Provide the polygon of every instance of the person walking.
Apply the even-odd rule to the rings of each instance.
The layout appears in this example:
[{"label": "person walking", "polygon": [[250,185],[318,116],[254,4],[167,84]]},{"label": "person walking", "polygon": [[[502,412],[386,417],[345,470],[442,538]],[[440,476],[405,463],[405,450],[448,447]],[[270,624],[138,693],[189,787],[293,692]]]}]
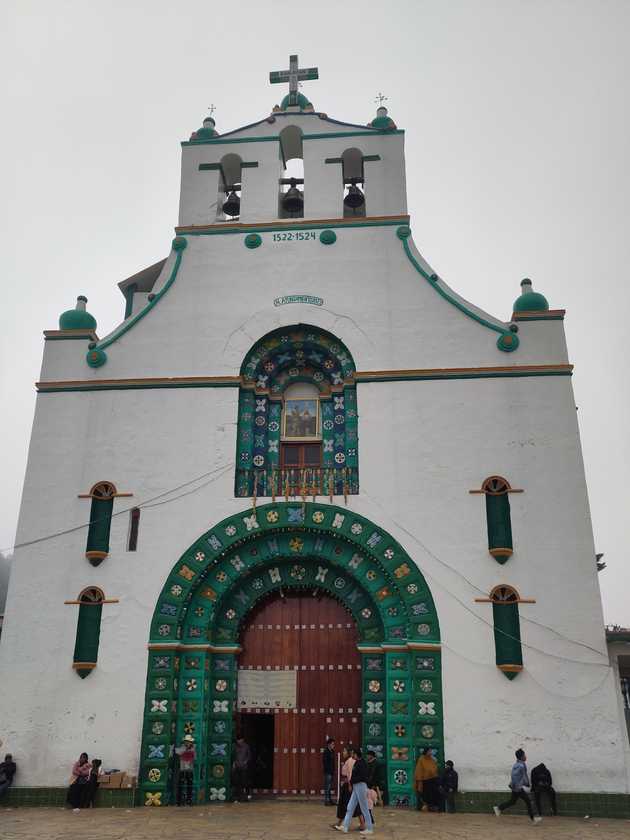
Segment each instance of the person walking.
[{"label": "person walking", "polygon": [[373,824],[371,819],[367,797],[367,786],[368,770],[366,761],[362,758],[362,751],[358,748],[354,748],[353,755],[355,761],[350,779],[351,793],[346,812],[342,825],[335,826],[336,830],[347,834],[357,804],[360,808],[366,827],[360,831],[360,836],[365,837],[373,834]]},{"label": "person walking", "polygon": [[181,746],[174,750],[179,759],[179,768],[177,789],[177,806],[182,806],[185,798],[185,805],[192,806],[193,802],[193,788],[194,766],[196,755],[194,740],[192,735],[188,734],[183,737]]},{"label": "person walking", "polygon": [[524,802],[530,819],[535,823],[541,823],[542,817],[533,813],[531,798],[529,794],[530,786],[526,763],[527,758],[523,749],[518,749],[515,753],[516,761],[513,766],[511,772],[511,778],[509,786],[512,792],[510,799],[499,805],[493,806],[493,810],[496,816],[500,817],[504,810],[513,806],[520,799]]},{"label": "person walking", "polygon": [[454,762],[449,760],[445,762],[445,768],[440,779],[440,792],[442,796],[443,810],[447,813],[456,813],[455,800],[455,795],[458,790],[458,774],[454,768]]},{"label": "person walking", "polygon": [[543,762],[531,770],[531,778],[532,788],[538,812],[542,817],[541,798],[544,792],[548,797],[550,802],[552,817],[557,815],[556,795],[553,786],[552,775]]},{"label": "person walking", "polygon": [[88,759],[88,754],[84,752],[74,764],[72,768],[72,773],[70,783],[67,794],[67,802],[72,808],[74,813],[78,813],[83,805],[84,797],[84,786],[88,784],[92,766]]},{"label": "person walking", "polygon": [[325,802],[325,806],[331,806],[335,804],[332,799],[331,792],[335,767],[335,740],[330,737],[326,740],[326,745],[324,749],[322,763],[324,786]]},{"label": "person walking", "polygon": [[438,767],[430,747],[425,747],[417,761],[414,774],[414,781],[417,794],[417,809],[422,811],[435,810],[439,810],[439,776]]},{"label": "person walking", "polygon": [[0,763],[0,798],[4,795],[13,782],[13,779],[17,770],[16,764],[13,760],[12,754],[6,754],[2,763]]}]

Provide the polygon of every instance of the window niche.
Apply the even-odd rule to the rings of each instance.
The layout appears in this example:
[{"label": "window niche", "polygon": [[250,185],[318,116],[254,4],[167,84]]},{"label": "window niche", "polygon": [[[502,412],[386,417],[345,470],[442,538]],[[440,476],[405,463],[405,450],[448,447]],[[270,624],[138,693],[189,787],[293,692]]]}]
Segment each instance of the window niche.
[{"label": "window niche", "polygon": [[237,497],[282,496],[288,498],[358,494],[358,423],[354,363],[348,349],[331,334],[306,324],[278,329],[262,338],[248,353],[241,367],[241,387],[239,393],[235,493]]},{"label": "window niche", "polygon": [[491,556],[500,564],[504,564],[513,553],[513,545],[509,493],[522,493],[523,490],[512,488],[505,478],[495,475],[487,478],[483,481],[481,489],[468,491],[472,494],[481,494],[485,495],[488,544],[488,550]]},{"label": "window niche", "polygon": [[279,152],[282,170],[279,180],[278,211],[278,219],[304,218],[304,171],[302,138],[303,132],[296,126],[288,126],[279,133]]},{"label": "window niche", "polygon": [[97,566],[109,555],[109,543],[114,500],[117,497],[131,497],[132,493],[124,493],[118,492],[114,484],[108,481],[101,481],[94,485],[88,494],[81,494],[78,498],[91,499],[90,515],[85,556],[93,566]]},{"label": "window niche", "polygon": [[516,590],[508,585],[502,584],[493,588],[488,598],[475,599],[477,603],[491,603],[493,610],[493,626],[495,646],[495,659],[497,668],[511,681],[523,670],[523,662],[520,629],[519,604],[533,604],[534,600],[521,598]]},{"label": "window niche", "polygon": [[81,592],[76,600],[65,601],[65,605],[79,605],[79,611],[72,667],[82,679],[88,676],[96,667],[98,655],[102,609],[102,605],[118,603],[118,599],[106,599],[102,590],[97,587],[88,587]]}]

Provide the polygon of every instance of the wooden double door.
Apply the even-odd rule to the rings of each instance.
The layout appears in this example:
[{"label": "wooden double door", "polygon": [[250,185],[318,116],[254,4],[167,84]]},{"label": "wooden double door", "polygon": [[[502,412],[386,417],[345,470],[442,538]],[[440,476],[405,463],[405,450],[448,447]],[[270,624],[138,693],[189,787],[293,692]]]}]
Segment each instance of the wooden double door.
[{"label": "wooden double door", "polygon": [[315,595],[310,591],[276,595],[257,606],[248,616],[241,640],[242,652],[239,658],[239,675],[243,670],[294,671],[296,679],[295,708],[262,708],[238,707],[236,730],[243,735],[253,749],[253,788],[260,793],[283,795],[322,795],[323,789],[322,750],[329,736],[335,739],[337,753],[346,744],[359,744],[361,733],[361,659],[357,649],[358,634],[351,616],[333,597]]}]

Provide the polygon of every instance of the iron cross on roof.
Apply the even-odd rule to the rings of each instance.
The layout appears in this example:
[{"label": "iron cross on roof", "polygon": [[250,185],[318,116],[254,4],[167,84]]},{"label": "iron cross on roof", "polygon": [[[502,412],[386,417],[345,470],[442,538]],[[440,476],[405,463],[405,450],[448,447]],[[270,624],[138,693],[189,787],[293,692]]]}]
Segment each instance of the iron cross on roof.
[{"label": "iron cross on roof", "polygon": [[291,55],[288,70],[270,72],[269,79],[271,84],[280,83],[289,83],[289,105],[298,105],[298,86],[300,81],[318,79],[318,67],[304,68],[300,69],[298,66],[298,55]]}]

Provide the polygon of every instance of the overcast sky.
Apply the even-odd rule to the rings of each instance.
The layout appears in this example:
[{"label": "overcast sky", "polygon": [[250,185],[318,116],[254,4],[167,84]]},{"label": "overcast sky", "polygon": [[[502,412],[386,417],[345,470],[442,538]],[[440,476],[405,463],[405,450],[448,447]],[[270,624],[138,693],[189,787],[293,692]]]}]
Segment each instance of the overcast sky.
[{"label": "overcast sky", "polygon": [[597,547],[609,566],[600,576],[607,621],[630,625],[629,510],[630,403],[626,357],[629,353],[626,273],[630,264],[629,203],[630,2],[565,0],[425,0],[284,2],[113,0],[109,2],[5,0],[0,13],[0,56],[4,125],[0,138],[3,196],[2,252],[3,314],[0,335],[0,415],[3,429],[0,492],[0,549],[13,544],[43,344],[42,330],[56,328],[59,315],[83,292],[104,336],[123,317],[124,301],[115,283],[167,255],[177,215],[181,140],[200,126],[210,104],[216,104],[217,130],[224,132],[266,116],[283,91],[268,84],[268,71],[287,68],[289,53],[297,52],[303,66],[318,65],[321,78],[303,87],[317,109],[348,122],[365,123],[374,116],[376,92],[384,91],[391,116],[406,132],[407,183],[415,242],[441,277],[465,297],[502,319],[508,319],[522,278],[528,275],[554,308],[567,308],[566,325]]}]

